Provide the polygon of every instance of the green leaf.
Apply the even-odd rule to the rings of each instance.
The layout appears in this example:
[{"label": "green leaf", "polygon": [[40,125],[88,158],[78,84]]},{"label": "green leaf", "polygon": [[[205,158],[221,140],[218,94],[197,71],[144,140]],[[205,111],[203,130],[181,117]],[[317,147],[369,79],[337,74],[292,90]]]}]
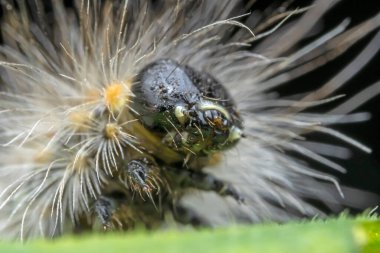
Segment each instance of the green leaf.
[{"label": "green leaf", "polygon": [[310,221],[298,223],[290,223],[285,225],[271,224],[244,226],[236,226],[227,228],[194,230],[145,232],[141,231],[125,233],[113,233],[63,237],[55,240],[35,240],[24,243],[10,242],[0,242],[0,251],[9,253],[16,252],[69,252],[92,253],[99,252],[108,253],[125,252],[138,253],[179,252],[183,253],[192,252],[215,252],[219,253],[230,252],[265,252],[290,252],[294,253],[301,252],[313,253],[314,252],[322,253],[358,252],[371,253],[380,252],[380,219],[366,218],[351,219],[343,217],[324,221]]}]

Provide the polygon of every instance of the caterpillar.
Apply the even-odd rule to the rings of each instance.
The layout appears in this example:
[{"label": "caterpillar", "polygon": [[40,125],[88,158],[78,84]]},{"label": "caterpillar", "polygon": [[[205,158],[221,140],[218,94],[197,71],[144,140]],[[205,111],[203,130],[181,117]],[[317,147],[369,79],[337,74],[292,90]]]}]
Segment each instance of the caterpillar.
[{"label": "caterpillar", "polygon": [[[379,15],[347,30],[347,21],[306,45],[295,50],[299,42],[333,5],[335,1],[317,1],[308,8],[290,9],[261,21],[261,26],[250,26],[247,21],[252,17],[243,1],[157,1],[102,1],[88,0],[74,1],[72,6],[65,6],[63,0],[37,1],[5,1],[1,29],[3,42],[0,48],[1,85],[0,102],[0,237],[6,239],[52,238],[67,233],[78,233],[89,230],[100,231],[129,230],[141,226],[151,229],[177,224],[196,226],[217,226],[239,222],[284,221],[300,217],[312,217],[324,214],[307,199],[315,199],[328,203],[341,203],[324,185],[325,180],[336,186],[336,191],[342,194],[337,179],[312,167],[310,160],[342,172],[344,168],[322,154],[317,145],[306,145],[309,132],[317,132],[334,137],[367,152],[369,148],[329,126],[334,124],[366,120],[365,114],[349,114],[354,108],[323,113],[312,113],[307,109],[341,98],[330,94],[347,80],[338,76],[318,90],[300,99],[273,98],[270,92],[290,79],[305,73],[336,57],[380,25]],[[363,51],[379,49],[380,37],[378,33]]]}]

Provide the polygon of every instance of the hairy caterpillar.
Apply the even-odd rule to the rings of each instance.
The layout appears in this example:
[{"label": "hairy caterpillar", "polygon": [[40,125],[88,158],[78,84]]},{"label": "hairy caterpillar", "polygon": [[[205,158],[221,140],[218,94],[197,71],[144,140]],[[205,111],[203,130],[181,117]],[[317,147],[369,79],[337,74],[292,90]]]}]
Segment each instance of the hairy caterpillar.
[{"label": "hairy caterpillar", "polygon": [[[312,168],[307,162],[313,160],[339,171],[345,169],[305,144],[307,133],[318,132],[333,136],[366,151],[367,147],[327,126],[334,123],[362,121],[363,117],[350,115],[351,108],[327,114],[308,113],[304,110],[339,98],[328,96],[348,78],[339,76],[325,85],[323,90],[304,97],[300,100],[272,99],[268,92],[290,79],[335,57],[380,25],[380,17],[376,16],[346,32],[347,21],[299,50],[291,50],[332,5],[334,1],[318,1],[308,10],[291,10],[281,14],[275,26],[269,21],[257,32],[238,20],[246,16],[244,10],[236,13],[241,1],[168,1],[158,10],[148,1],[98,1],[84,0],[75,2],[75,8],[66,8],[61,1],[50,1],[51,11],[45,11],[46,5],[39,1],[6,2],[2,30],[4,43],[1,47],[2,89],[0,100],[1,120],[0,187],[0,233],[3,238],[53,237],[63,233],[91,229],[98,230],[130,229],[141,224],[149,228],[161,227],[173,221],[186,224],[215,226],[233,222],[252,222],[266,220],[282,221],[293,217],[318,215],[320,211],[304,199],[310,198],[331,202],[340,202],[323,189],[320,181],[330,181],[340,189],[335,179]],[[380,35],[376,35],[362,52],[379,50]],[[301,19],[287,28],[286,21],[299,12],[306,12]]]}]

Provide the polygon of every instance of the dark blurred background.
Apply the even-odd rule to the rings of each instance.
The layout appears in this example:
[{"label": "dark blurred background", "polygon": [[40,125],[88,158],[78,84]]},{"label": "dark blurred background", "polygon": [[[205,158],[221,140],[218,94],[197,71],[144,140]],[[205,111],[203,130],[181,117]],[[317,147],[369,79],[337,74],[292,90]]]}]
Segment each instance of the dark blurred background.
[{"label": "dark blurred background", "polygon": [[[380,96],[376,97],[357,109],[357,111],[367,111],[371,113],[372,117],[370,121],[360,124],[355,124],[340,126],[339,129],[367,145],[372,148],[373,152],[369,155],[362,152],[353,152],[353,158],[345,162],[345,167],[348,168],[348,173],[340,176],[343,184],[373,192],[380,195],[380,106]],[[357,24],[380,12],[380,2],[375,1],[344,0],[336,6],[326,18],[325,23],[327,29],[330,23],[335,23],[340,20],[345,16],[351,17],[352,26]],[[377,81],[380,81],[380,54],[378,51],[372,61],[364,67],[362,71],[345,85],[340,91],[350,97]],[[330,73],[330,69],[336,64],[341,66],[346,64],[356,56],[376,33],[371,33],[359,43],[336,61],[326,66],[318,71],[322,75]],[[318,77],[318,72],[313,76]]]},{"label": "dark blurred background", "polygon": [[[348,169],[348,173],[342,175],[337,174],[343,185],[350,186],[372,192],[380,195],[380,96],[377,97],[360,106],[356,111],[365,111],[370,112],[372,116],[371,120],[367,122],[343,125],[338,125],[335,128],[369,146],[373,150],[372,154],[366,154],[354,148],[352,150],[352,159],[340,162]],[[326,14],[322,22],[322,32],[330,30],[342,21],[344,18],[349,17],[351,22],[349,27],[355,26],[380,12],[380,3],[376,1],[342,0]],[[283,88],[282,92],[286,94],[295,92],[300,88],[306,84],[321,84],[333,77],[336,72],[354,59],[374,36],[376,31],[367,36],[341,56],[315,71],[294,81],[293,83]],[[373,52],[377,55],[352,79],[342,88],[338,90],[337,94],[346,94],[348,99],[363,89],[380,80],[380,53]],[[293,5],[297,5],[304,6],[311,1],[295,1]]]},{"label": "dark blurred background", "polygon": [[[361,189],[361,191],[352,191],[348,192],[351,198],[356,198],[354,202],[362,202],[362,207],[380,205],[380,95],[360,106],[355,112],[370,112],[372,116],[369,121],[361,123],[338,125],[333,127],[343,133],[348,135],[368,146],[372,149],[372,154],[367,154],[354,148],[351,148],[352,156],[350,160],[337,161],[349,170],[346,174],[336,173],[327,171],[336,175],[341,183],[352,189]],[[354,59],[364,48],[374,36],[379,29],[369,34],[351,48],[345,53],[327,64],[291,82],[287,85],[281,86],[278,90],[281,95],[289,95],[312,90],[319,87],[335,75],[340,70]],[[329,10],[317,26],[318,28],[311,38],[305,40],[305,44],[315,38],[334,28],[347,17],[350,18],[350,23],[349,28],[354,26],[380,13],[380,1],[342,0]],[[374,58],[355,76],[334,94],[347,94],[345,98],[329,105],[318,107],[317,110],[322,111],[329,109],[350,98],[362,90],[374,83],[380,80],[380,52],[374,52]],[[284,1],[256,1],[251,10],[260,10],[264,13],[275,6],[280,6],[284,4]],[[296,0],[290,3],[291,9],[308,6],[314,1]],[[331,144],[331,139],[316,135],[311,137],[329,141]],[[372,193],[367,195],[366,191]],[[365,199],[368,195],[368,201]]]}]

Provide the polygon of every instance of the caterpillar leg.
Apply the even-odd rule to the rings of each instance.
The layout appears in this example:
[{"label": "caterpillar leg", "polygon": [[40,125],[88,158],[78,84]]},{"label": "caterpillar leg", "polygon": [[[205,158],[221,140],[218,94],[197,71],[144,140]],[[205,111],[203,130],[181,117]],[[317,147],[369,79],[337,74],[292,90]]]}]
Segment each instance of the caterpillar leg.
[{"label": "caterpillar leg", "polygon": [[[127,187],[121,190],[124,191],[138,192],[143,200],[143,193],[144,191],[150,199],[154,200],[151,194],[152,190],[158,190],[160,189],[158,181],[155,176],[156,168],[154,164],[150,159],[143,157],[144,158],[134,159],[127,163],[124,170],[124,174],[127,179],[127,184],[122,187]],[[134,202],[132,199],[127,200],[125,195],[120,192],[119,194],[115,194],[115,191],[111,191],[110,193],[101,195],[94,203],[94,209],[96,214],[104,229],[105,230],[109,230],[114,228],[112,220],[115,212],[123,203],[132,206],[139,202],[136,198]],[[125,197],[118,196],[120,195]]]},{"label": "caterpillar leg", "polygon": [[95,212],[98,218],[102,225],[104,230],[108,230],[112,228],[112,222],[111,224],[112,215],[118,206],[115,199],[114,199],[110,197],[100,196],[95,202],[94,206]]},{"label": "caterpillar leg", "polygon": [[91,219],[85,215],[80,216],[78,220],[76,220],[74,225],[73,232],[78,234],[90,231],[94,229],[94,225],[100,223],[101,227],[104,231],[112,230],[114,227],[112,221],[112,217],[115,211],[119,206],[119,200],[112,196],[104,195],[100,195],[97,200],[95,200],[92,204],[93,215]]},{"label": "caterpillar leg", "polygon": [[141,193],[141,190],[146,193],[150,193],[153,190],[160,191],[160,186],[161,180],[158,174],[158,169],[154,162],[150,159],[146,157],[141,158],[132,160],[127,164],[126,169],[128,179],[131,189],[140,193]]},{"label": "caterpillar leg", "polygon": [[172,212],[174,219],[178,222],[182,224],[189,224],[196,227],[201,226],[206,226],[211,225],[208,222],[201,218],[202,217],[192,210],[183,206],[174,204],[172,207]]},{"label": "caterpillar leg", "polygon": [[201,171],[196,171],[191,169],[167,168],[174,178],[175,176],[179,180],[182,187],[191,187],[207,191],[213,191],[217,193],[222,196],[229,196],[233,198],[240,203],[244,203],[244,198],[229,184],[209,174],[205,173]]},{"label": "caterpillar leg", "polygon": [[151,170],[150,165],[145,157],[142,159],[138,159],[130,161],[127,165],[127,171],[129,175],[131,180],[132,180],[136,183],[145,191],[149,190],[150,186],[148,185],[148,181],[149,173]]}]

